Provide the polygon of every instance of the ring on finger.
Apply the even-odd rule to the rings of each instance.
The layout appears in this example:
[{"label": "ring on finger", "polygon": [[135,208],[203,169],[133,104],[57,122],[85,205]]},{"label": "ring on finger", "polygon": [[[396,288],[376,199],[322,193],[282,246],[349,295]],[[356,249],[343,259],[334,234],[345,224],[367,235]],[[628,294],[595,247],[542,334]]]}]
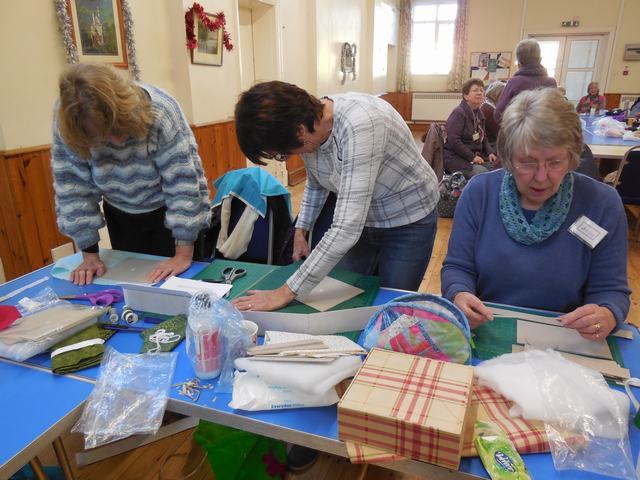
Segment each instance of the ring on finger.
[{"label": "ring on finger", "polygon": [[600,331],[602,327],[600,323],[599,322],[595,324],[594,325],[595,331],[594,333],[598,334]]}]

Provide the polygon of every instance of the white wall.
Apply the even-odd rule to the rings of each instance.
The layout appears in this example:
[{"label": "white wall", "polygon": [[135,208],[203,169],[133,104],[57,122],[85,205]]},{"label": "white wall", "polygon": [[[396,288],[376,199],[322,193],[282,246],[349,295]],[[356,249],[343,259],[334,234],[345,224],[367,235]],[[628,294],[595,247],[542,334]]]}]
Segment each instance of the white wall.
[{"label": "white wall", "polygon": [[296,85],[313,94],[317,94],[317,80],[316,76],[317,66],[314,54],[316,47],[315,0],[280,0],[278,8],[279,21],[281,32],[282,60],[282,80]]}]

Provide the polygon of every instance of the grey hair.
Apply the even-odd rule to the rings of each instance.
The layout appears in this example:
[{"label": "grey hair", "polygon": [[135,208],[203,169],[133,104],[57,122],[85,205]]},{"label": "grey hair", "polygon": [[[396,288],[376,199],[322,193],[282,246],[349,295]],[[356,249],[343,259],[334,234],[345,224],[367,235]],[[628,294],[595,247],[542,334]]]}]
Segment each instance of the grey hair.
[{"label": "grey hair", "polygon": [[589,91],[593,85],[594,86],[597,88],[598,88],[598,95],[599,93],[599,83],[596,81],[591,81],[588,85],[587,90],[587,94],[589,94]]},{"label": "grey hair", "polygon": [[531,151],[546,148],[567,148],[570,158],[570,170],[576,169],[579,164],[583,145],[582,127],[579,117],[572,104],[565,99],[557,88],[545,88],[525,91],[516,96],[504,112],[497,141],[497,150],[503,167],[509,172],[513,172],[512,158],[514,154],[523,155],[529,155]]},{"label": "grey hair", "polygon": [[539,44],[536,40],[532,38],[528,38],[520,41],[516,47],[516,57],[520,65],[541,64],[541,52]]},{"label": "grey hair", "polygon": [[485,97],[495,104],[498,102],[500,96],[506,85],[505,81],[494,81],[488,85],[485,91]]}]

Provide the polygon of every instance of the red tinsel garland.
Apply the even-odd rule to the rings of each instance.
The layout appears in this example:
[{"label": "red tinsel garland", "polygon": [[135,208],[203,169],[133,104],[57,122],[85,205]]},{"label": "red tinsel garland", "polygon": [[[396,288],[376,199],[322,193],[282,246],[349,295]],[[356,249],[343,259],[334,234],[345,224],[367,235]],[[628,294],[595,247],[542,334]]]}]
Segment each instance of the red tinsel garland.
[{"label": "red tinsel garland", "polygon": [[215,19],[214,21],[210,20],[205,13],[203,6],[195,2],[192,7],[185,12],[185,22],[187,38],[187,47],[192,51],[197,45],[197,39],[194,31],[195,27],[194,16],[194,11],[197,13],[198,17],[206,28],[213,32],[221,28],[223,32],[223,43],[226,50],[231,51],[233,47],[229,33],[225,30],[226,20],[224,13],[220,12],[213,15]]}]

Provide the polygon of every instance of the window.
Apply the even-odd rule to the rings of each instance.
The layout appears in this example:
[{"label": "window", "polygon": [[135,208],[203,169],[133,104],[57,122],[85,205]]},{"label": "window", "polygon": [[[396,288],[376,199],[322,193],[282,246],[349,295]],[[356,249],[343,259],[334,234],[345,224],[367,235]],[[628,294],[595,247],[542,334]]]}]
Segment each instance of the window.
[{"label": "window", "polygon": [[451,68],[453,54],[455,22],[457,11],[457,2],[450,0],[444,0],[418,1],[413,4],[413,27],[411,49],[411,74],[448,74]]}]

